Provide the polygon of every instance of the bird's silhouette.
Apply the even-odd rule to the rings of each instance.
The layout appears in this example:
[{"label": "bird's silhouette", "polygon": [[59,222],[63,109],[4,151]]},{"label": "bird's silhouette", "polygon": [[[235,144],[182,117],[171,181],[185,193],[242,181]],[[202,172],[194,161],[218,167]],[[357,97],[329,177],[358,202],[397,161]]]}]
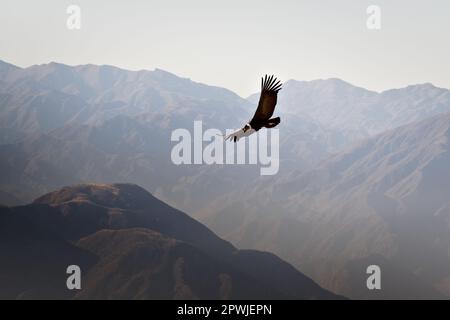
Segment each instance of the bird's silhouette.
[{"label": "bird's silhouette", "polygon": [[268,128],[272,128],[276,126],[280,123],[280,117],[271,118],[274,112],[277,101],[277,96],[282,87],[281,82],[274,77],[265,75],[261,80],[261,93],[257,109],[252,119],[242,128],[237,130],[229,135],[225,136],[225,140],[228,140],[236,142],[241,138],[249,135],[259,130],[263,127]]}]

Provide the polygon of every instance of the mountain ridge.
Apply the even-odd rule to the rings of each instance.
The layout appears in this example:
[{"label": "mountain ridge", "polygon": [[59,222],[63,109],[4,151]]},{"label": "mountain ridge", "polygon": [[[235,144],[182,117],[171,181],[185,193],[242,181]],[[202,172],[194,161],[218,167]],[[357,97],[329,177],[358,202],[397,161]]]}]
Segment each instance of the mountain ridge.
[{"label": "mountain ridge", "polygon": [[[0,296],[5,298],[124,299],[314,299],[342,299],[322,289],[294,268],[272,254],[253,251],[240,251],[185,214],[161,202],[139,186],[131,184],[80,184],[75,186],[65,187],[38,198],[30,205],[0,209],[0,242],[3,248],[0,254],[2,261],[9,261],[1,267]],[[64,264],[69,262],[79,264],[83,271],[83,290],[74,293],[65,289]],[[20,281],[35,259],[34,252],[52,255],[51,266],[43,260],[37,264],[37,278],[28,282]],[[263,260],[266,267],[259,266]],[[29,249],[24,251],[24,244]],[[274,272],[278,268],[280,273]]]},{"label": "mountain ridge", "polygon": [[[170,149],[170,132],[177,128],[192,128],[193,121],[202,120],[204,128],[237,128],[249,120],[255,108],[254,104],[225,89],[200,84],[164,71],[129,71],[110,66],[80,65],[75,67],[54,63],[34,66],[31,71],[26,68],[17,70],[15,76],[0,85],[0,155],[3,179],[0,179],[0,190],[14,196],[24,203],[45,192],[65,185],[88,181],[90,175],[98,182],[125,181],[138,183],[165,201],[190,213],[201,210],[203,193],[211,200],[239,185],[258,179],[257,170],[247,170],[199,166],[182,171],[166,162]],[[277,112],[283,120],[280,137],[280,171],[308,170],[333,153],[354,142],[406,122],[413,122],[450,107],[450,95],[441,97],[434,88],[427,88],[417,96],[420,101],[415,110],[399,112],[392,116],[389,110],[382,111],[383,116],[373,116],[374,106],[365,106],[360,113],[347,111],[359,107],[351,105],[350,101],[359,101],[361,95],[379,95],[337,79],[302,82],[303,84],[324,87],[318,91],[311,91],[302,98],[304,90],[298,91],[287,82],[280,94]],[[403,89],[376,99],[394,109],[400,100],[403,110],[406,102]],[[327,89],[329,81],[348,87],[346,94]],[[50,158],[31,144],[36,141],[55,156]],[[73,164],[73,174],[65,174],[63,158]],[[80,159],[80,150],[85,150],[89,160],[75,162],[70,159]],[[204,184],[212,179],[217,188],[203,188]],[[339,95],[342,106],[335,105],[335,94]],[[188,192],[173,194],[174,187]],[[192,187],[190,181],[205,181]],[[319,105],[309,108],[310,103],[317,103],[322,99]],[[423,109],[421,117],[414,114]],[[167,141],[166,145],[156,141]]]},{"label": "mountain ridge", "polygon": [[[434,117],[385,132],[360,142],[324,160],[313,169],[306,172],[298,171],[278,177],[270,182],[251,186],[245,197],[232,193],[207,208],[197,217],[220,235],[241,248],[254,248],[274,252],[302,270],[324,287],[352,298],[416,298],[433,297],[441,299],[450,294],[446,280],[449,275],[445,271],[450,266],[448,229],[450,218],[448,194],[450,177],[450,111]],[[349,270],[360,264],[359,259],[377,264],[376,260],[381,260],[387,270],[390,285],[377,295],[364,290],[360,283],[349,275]],[[414,289],[408,288],[406,277],[413,277],[418,285]],[[245,212],[243,224],[235,217]]]}]

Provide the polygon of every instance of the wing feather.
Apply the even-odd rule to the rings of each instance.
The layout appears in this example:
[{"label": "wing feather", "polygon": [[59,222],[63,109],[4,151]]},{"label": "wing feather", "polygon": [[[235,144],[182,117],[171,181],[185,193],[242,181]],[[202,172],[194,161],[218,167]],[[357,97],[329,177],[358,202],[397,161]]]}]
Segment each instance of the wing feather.
[{"label": "wing feather", "polygon": [[[278,91],[282,90],[282,83],[273,75],[269,76],[265,75],[261,80],[261,93],[257,109],[250,123],[253,128],[255,124],[265,123],[264,122],[270,119],[274,112],[275,107],[277,102],[277,97]],[[258,127],[258,125],[255,126]]]}]

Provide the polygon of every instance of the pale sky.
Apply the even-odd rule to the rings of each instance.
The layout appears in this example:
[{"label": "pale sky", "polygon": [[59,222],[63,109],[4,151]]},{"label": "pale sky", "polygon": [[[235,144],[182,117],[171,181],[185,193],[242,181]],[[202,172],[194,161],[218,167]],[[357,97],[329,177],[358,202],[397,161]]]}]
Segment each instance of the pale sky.
[{"label": "pale sky", "polygon": [[[115,1],[97,0],[41,0],[37,1],[11,0],[0,0],[0,59],[22,67],[54,61],[71,65],[91,63],[113,65],[132,70],[160,68],[199,82],[226,87],[245,97],[259,90],[259,77],[265,73],[273,73],[283,80],[293,79],[302,80],[337,77],[359,86],[378,91],[419,83],[430,82],[437,86],[450,88],[450,1],[446,0],[304,0],[166,0],[162,1],[144,0]],[[68,30],[66,9],[71,3],[81,7],[81,30]],[[369,30],[366,26],[367,15],[366,10],[369,5],[378,5],[381,9],[381,30]]]}]

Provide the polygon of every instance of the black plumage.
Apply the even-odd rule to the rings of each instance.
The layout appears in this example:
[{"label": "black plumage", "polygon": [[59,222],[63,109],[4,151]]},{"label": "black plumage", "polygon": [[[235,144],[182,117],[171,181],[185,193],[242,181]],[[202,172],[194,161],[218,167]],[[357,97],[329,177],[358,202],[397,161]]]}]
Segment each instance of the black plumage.
[{"label": "black plumage", "polygon": [[268,77],[267,75],[261,79],[261,93],[257,109],[252,119],[249,124],[253,129],[257,131],[263,127],[270,128],[274,127],[280,123],[280,118],[278,117],[270,119],[274,112],[277,101],[278,90],[281,90],[282,86],[281,82],[274,77],[273,75]]},{"label": "black plumage", "polygon": [[230,134],[225,136],[225,140],[237,142],[240,138],[248,136],[264,127],[267,128],[272,128],[276,126],[280,123],[280,117],[271,118],[274,112],[277,101],[277,96],[282,87],[281,82],[274,77],[265,75],[261,81],[261,93],[257,109],[251,121],[242,128]]}]

